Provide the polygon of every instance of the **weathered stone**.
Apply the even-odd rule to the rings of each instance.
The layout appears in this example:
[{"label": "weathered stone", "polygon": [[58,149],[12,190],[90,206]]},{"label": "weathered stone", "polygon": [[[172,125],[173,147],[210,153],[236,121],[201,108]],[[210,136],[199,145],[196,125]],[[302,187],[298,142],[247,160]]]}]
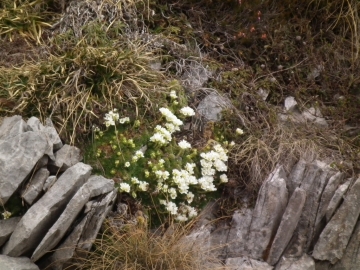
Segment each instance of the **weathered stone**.
[{"label": "weathered stone", "polygon": [[65,171],[65,170],[81,161],[82,158],[80,154],[80,149],[74,146],[72,146],[65,144],[62,148],[55,153],[55,161],[50,161],[49,164],[49,168],[51,172],[55,173]]},{"label": "weathered stone", "polygon": [[35,166],[34,170],[38,170],[40,168],[45,167],[48,163],[49,158],[48,155],[45,154],[44,156],[39,159]]},{"label": "weathered stone", "polygon": [[90,211],[89,214],[92,213],[84,229],[81,239],[79,240],[78,247],[81,249],[88,251],[91,249],[92,245],[95,240],[98,233],[105,218],[111,210],[117,196],[117,191],[115,190],[107,194],[100,202],[92,204],[92,208],[96,210]]},{"label": "weathered stone", "polygon": [[225,259],[226,257],[227,246],[230,227],[227,223],[226,221],[219,221],[217,225],[215,230],[210,233],[210,239],[209,237],[210,245],[210,250],[209,255],[220,259]]},{"label": "weathered stone", "polygon": [[315,222],[313,235],[312,237],[310,249],[314,246],[318,239],[322,230],[323,230],[326,225],[327,222],[326,217],[326,212],[329,205],[329,203],[335,192],[335,191],[341,182],[343,178],[344,174],[338,171],[335,175],[331,176],[321,196],[321,201],[320,201],[317,213]]},{"label": "weathered stone", "polygon": [[305,172],[306,172],[307,164],[304,160],[300,159],[296,164],[292,169],[292,170],[288,178],[287,185],[289,193],[289,196],[291,196],[295,189],[300,186],[301,183],[303,179]]},{"label": "weathered stone", "polygon": [[35,132],[39,132],[39,131],[43,130],[44,127],[38,118],[33,116],[34,117],[29,118],[27,122],[28,128],[30,130]]},{"label": "weathered stone", "polygon": [[51,265],[51,270],[63,270],[63,264],[71,260],[75,255],[76,247],[79,240],[89,217],[87,214],[76,226],[66,239],[60,244],[51,256],[46,258],[43,257],[38,263],[41,269],[47,269]]},{"label": "weathered stone", "polygon": [[200,63],[192,62],[188,65],[186,65],[186,70],[184,70],[184,73],[182,77],[182,80],[187,89],[191,91],[194,91],[203,86],[208,80],[212,73],[210,70],[209,70],[203,65]]},{"label": "weathered stone", "polygon": [[290,96],[286,98],[284,102],[284,106],[286,111],[289,112],[294,111],[297,107],[297,103],[294,97]]},{"label": "weathered stone", "polygon": [[30,173],[39,159],[43,156],[48,146],[47,142],[45,137],[38,133],[29,131],[10,138],[5,141],[0,141],[0,201],[4,205]]},{"label": "weathered stone", "polygon": [[53,146],[53,150],[54,152],[58,150],[63,147],[63,144],[51,120],[52,119],[47,118],[45,121],[45,125],[43,131],[44,132],[46,133],[49,140]]},{"label": "weathered stone", "polygon": [[21,257],[15,258],[4,255],[0,255],[0,270],[39,270],[39,267],[32,262],[31,261],[29,258],[25,257]]},{"label": "weathered stone", "polygon": [[307,254],[303,254],[300,258],[292,257],[286,258],[288,257],[282,257],[276,267],[275,270],[315,270],[315,263],[313,259],[309,256]]},{"label": "weathered stone", "polygon": [[319,109],[311,107],[303,112],[302,115],[306,120],[315,124],[320,127],[324,127],[327,128],[328,126],[328,125],[327,121],[323,118],[321,113]]},{"label": "weathered stone", "polygon": [[69,202],[63,212],[55,223],[50,229],[37,247],[33,254],[31,258],[33,261],[37,261],[40,258],[47,252],[52,249],[58,244],[69,228],[73,222],[90,198],[104,194],[114,190],[114,181],[105,178],[101,176],[91,176],[87,182],[80,188]]},{"label": "weathered stone", "polygon": [[223,110],[231,107],[231,103],[227,98],[223,97],[214,91],[213,93],[211,93],[202,100],[199,104],[197,108],[197,110],[201,116],[202,115],[207,121],[212,121],[216,122],[221,120],[221,114]]},{"label": "weathered stone", "polygon": [[228,240],[227,257],[240,257],[249,255],[246,247],[247,245],[247,241],[251,222],[252,218],[253,210],[249,208],[241,208],[243,209],[235,211],[232,217],[231,228],[229,234]]},{"label": "weathered stone", "polygon": [[32,176],[26,188],[22,194],[22,198],[30,205],[34,204],[33,203],[39,196],[42,191],[43,186],[50,173],[49,172],[46,168],[41,168]]},{"label": "weathered stone", "polygon": [[253,259],[265,259],[268,255],[264,253],[268,248],[271,241],[275,235],[288,201],[288,192],[286,186],[286,174],[282,166],[278,166],[270,175],[261,187],[254,210],[250,228],[250,231],[248,245],[248,249]]},{"label": "weathered stone", "polygon": [[57,181],[57,177],[55,176],[49,176],[46,180],[43,187],[43,191],[46,192],[50,189],[53,184]]},{"label": "weathered stone", "polygon": [[20,221],[21,217],[13,217],[8,219],[2,220],[0,220],[0,247],[8,240],[12,232],[14,231],[16,224]]},{"label": "weathered stone", "polygon": [[267,261],[270,265],[275,265],[280,258],[285,249],[288,244],[297,225],[299,220],[306,200],[306,192],[304,189],[297,187],[294,192],[290,199],[282,218],[280,225],[278,229],[272,245],[270,251]]},{"label": "weathered stone", "polygon": [[313,255],[314,258],[320,260],[329,260],[333,264],[337,262],[343,255],[357,221],[360,213],[360,179],[359,177],[349,191],[344,201],[333,217],[322,232],[314,248]]},{"label": "weathered stone", "polygon": [[265,262],[259,261],[246,257],[237,257],[235,258],[230,258],[226,259],[226,264],[225,269],[230,270],[271,270],[274,268]]},{"label": "weathered stone", "polygon": [[26,125],[25,121],[23,121],[21,116],[15,115],[16,116],[9,117],[5,117],[0,128],[0,140],[6,140],[16,136],[27,131],[28,129],[27,125]]},{"label": "weathered stone", "polygon": [[305,190],[307,195],[305,203],[300,219],[285,253],[288,257],[292,256],[299,257],[310,247],[313,233],[317,210],[321,195],[324,188],[329,178],[329,171],[326,170],[324,171],[317,166],[313,164],[308,164],[306,167],[305,173],[302,181],[300,187]]},{"label": "weathered stone", "polygon": [[66,170],[50,189],[33,205],[28,210],[17,225],[9,240],[3,248],[3,254],[11,256],[16,256],[27,255],[32,252],[33,252],[44,236],[44,232],[48,231],[65,208],[67,204],[79,188],[79,187],[83,185],[90,176],[92,168],[88,165],[82,163],[78,163]]},{"label": "weathered stone", "polygon": [[348,179],[344,184],[340,185],[338,189],[335,192],[329,203],[325,213],[326,222],[329,222],[336,210],[339,206],[341,202],[344,198],[344,196],[348,189],[352,181],[352,179]]},{"label": "weathered stone", "polygon": [[[360,222],[357,222],[357,224],[353,232],[344,254],[342,258],[334,265],[333,264],[332,268],[329,267],[325,270],[329,269],[344,270],[357,270],[359,269],[360,261]],[[318,265],[317,263],[317,268],[315,269],[318,269]]]}]

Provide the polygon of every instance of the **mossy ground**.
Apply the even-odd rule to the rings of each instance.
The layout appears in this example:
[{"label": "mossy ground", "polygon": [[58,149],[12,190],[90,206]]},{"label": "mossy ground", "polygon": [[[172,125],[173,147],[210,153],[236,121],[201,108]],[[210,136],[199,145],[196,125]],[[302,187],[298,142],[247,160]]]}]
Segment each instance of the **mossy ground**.
[{"label": "mossy ground", "polygon": [[[295,2],[291,1],[220,1],[212,0],[191,1],[116,1],[106,0],[96,13],[88,1],[80,1],[8,0],[1,4],[0,19],[1,47],[0,74],[0,116],[20,114],[24,117],[37,116],[41,118],[51,117],[64,141],[82,148],[87,162],[91,163],[97,171],[114,178],[123,176],[110,174],[114,160],[103,158],[114,150],[105,145],[97,145],[92,138],[92,125],[103,127],[104,114],[115,107],[125,116],[142,122],[139,128],[120,130],[128,138],[132,138],[142,145],[159,119],[157,115],[159,106],[169,105],[168,93],[173,89],[180,93],[183,101],[194,108],[207,93],[215,91],[231,100],[233,106],[224,112],[221,122],[207,125],[207,133],[197,129],[193,119],[191,128],[178,134],[178,138],[186,138],[201,149],[210,138],[237,143],[230,153],[228,177],[230,182],[222,189],[222,214],[229,215],[241,201],[238,196],[250,195],[254,198],[267,173],[279,162],[291,163],[300,157],[325,159],[350,175],[359,173],[360,133],[359,121],[360,113],[360,62],[359,1],[353,0],[329,1],[323,0]],[[278,115],[287,96],[294,96],[301,108],[318,107],[330,126],[325,129],[310,124],[279,124]],[[195,62],[208,67],[212,71],[209,79],[202,89],[189,90],[182,76],[187,66]],[[80,19],[71,12],[81,7],[86,11]],[[238,136],[232,131],[240,126],[245,132],[244,136]],[[161,63],[162,70],[150,68],[153,63]],[[102,151],[102,160],[94,157],[99,147]],[[261,88],[269,93],[265,101],[260,93]],[[104,135],[111,142],[113,135]]]}]

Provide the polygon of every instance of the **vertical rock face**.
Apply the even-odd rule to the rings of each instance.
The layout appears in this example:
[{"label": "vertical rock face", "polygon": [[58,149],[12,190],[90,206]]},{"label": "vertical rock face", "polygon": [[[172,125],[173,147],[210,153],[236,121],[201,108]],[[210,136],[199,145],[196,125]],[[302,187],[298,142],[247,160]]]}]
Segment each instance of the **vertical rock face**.
[{"label": "vertical rock face", "polygon": [[279,263],[276,267],[275,270],[315,270],[315,263],[313,259],[309,256],[305,254],[304,254],[299,258],[295,258],[291,257],[291,258],[282,257]]},{"label": "vertical rock face", "polygon": [[326,184],[328,177],[328,171],[324,171],[314,164],[307,164],[303,178],[300,182],[300,187],[305,190],[307,195],[304,207],[297,226],[285,253],[288,255],[290,254],[293,256],[300,257],[307,249],[311,242],[312,238],[315,221],[319,203],[322,192]]},{"label": "vertical rock face", "polygon": [[270,250],[269,256],[267,262],[271,265],[275,265],[280,258],[285,249],[288,244],[297,225],[301,215],[305,203],[306,197],[306,193],[304,189],[300,188],[296,188],[293,194],[290,199],[281,221],[280,225]]},{"label": "vertical rock face", "polygon": [[0,140],[0,200],[4,205],[8,200],[19,187],[20,185],[30,173],[39,159],[43,156],[48,146],[46,138],[41,134],[32,131],[19,134],[6,140]]},{"label": "vertical rock face", "polygon": [[334,194],[329,203],[325,213],[325,217],[327,222],[329,222],[333,215],[336,210],[340,204],[344,197],[344,196],[348,189],[352,180],[353,179],[348,179],[345,183],[339,186],[339,187]]},{"label": "vertical rock face", "polygon": [[261,187],[253,214],[250,229],[250,233],[248,242],[249,244],[248,248],[252,258],[257,259],[266,259],[263,257],[267,257],[265,253],[271,241],[275,235],[288,201],[288,191],[286,185],[286,175],[282,166],[278,166]]},{"label": "vertical rock face", "polygon": [[351,188],[342,204],[325,228],[321,234],[319,239],[314,248],[313,257],[319,260],[328,260],[333,264],[337,262],[343,255],[359,216],[360,212],[360,179],[359,177]]},{"label": "vertical rock face", "polygon": [[81,185],[83,185],[90,175],[92,168],[88,165],[82,163],[78,163],[64,172],[58,180],[43,197],[36,202],[25,214],[17,225],[7,244],[3,248],[2,253],[11,256],[20,256],[33,251],[40,242],[44,236],[44,232],[48,231],[57,218],[64,209],[66,205],[76,192]]}]

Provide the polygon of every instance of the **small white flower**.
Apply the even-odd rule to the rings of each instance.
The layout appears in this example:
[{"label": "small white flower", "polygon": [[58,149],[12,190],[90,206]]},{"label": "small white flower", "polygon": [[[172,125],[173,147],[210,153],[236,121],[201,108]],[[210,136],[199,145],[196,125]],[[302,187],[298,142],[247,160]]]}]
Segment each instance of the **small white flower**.
[{"label": "small white flower", "polygon": [[129,122],[130,122],[130,121],[129,117],[126,117],[119,119],[119,123],[122,124]]},{"label": "small white flower", "polygon": [[125,162],[124,166],[126,167],[130,167],[130,162]]},{"label": "small white flower", "polygon": [[140,183],[137,177],[132,177],[131,179],[131,183],[135,184],[139,184]]},{"label": "small white flower", "polygon": [[148,186],[149,184],[148,183],[144,181],[140,181],[139,185],[139,189],[142,191],[144,191],[148,190]]},{"label": "small white flower", "polygon": [[229,145],[232,147],[236,144],[235,143],[234,141],[231,141]]},{"label": "small white flower", "polygon": [[191,148],[191,144],[185,140],[183,140],[178,143],[178,144],[181,149],[187,149]]},{"label": "small white flower", "polygon": [[8,211],[5,210],[2,214],[3,218],[5,219],[9,219],[11,217],[12,213]]},{"label": "small white flower", "polygon": [[171,202],[168,202],[166,206],[166,210],[172,214],[172,215],[176,215],[178,210],[178,208],[175,203]]},{"label": "small white flower", "polygon": [[121,192],[125,192],[129,193],[130,191],[130,185],[126,183],[120,183],[120,187],[119,188]]},{"label": "small white flower", "polygon": [[226,174],[222,174],[221,176],[220,174],[220,182],[223,183],[227,183],[228,182],[228,178]]},{"label": "small white flower", "polygon": [[191,116],[195,115],[195,113],[193,109],[189,107],[183,107],[180,111],[180,113],[184,115],[185,116]]},{"label": "small white flower", "polygon": [[191,204],[193,200],[194,196],[195,195],[191,192],[188,192],[186,196],[186,199],[189,204]]},{"label": "small white flower", "polygon": [[244,133],[244,131],[242,129],[238,128],[236,130],[236,134],[241,135],[245,134]]},{"label": "small white flower", "polygon": [[174,90],[170,91],[170,96],[172,99],[176,99],[177,97],[176,92],[177,91]]}]

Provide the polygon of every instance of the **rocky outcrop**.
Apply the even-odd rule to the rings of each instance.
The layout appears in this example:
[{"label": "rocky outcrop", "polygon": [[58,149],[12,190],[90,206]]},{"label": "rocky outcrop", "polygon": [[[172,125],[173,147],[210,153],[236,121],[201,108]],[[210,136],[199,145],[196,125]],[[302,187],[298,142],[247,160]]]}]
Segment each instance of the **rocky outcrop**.
[{"label": "rocky outcrop", "polygon": [[268,256],[265,253],[271,243],[272,240],[281,221],[282,216],[285,210],[288,199],[288,191],[286,185],[286,174],[282,166],[278,166],[264,183],[260,190],[256,204],[252,215],[248,243],[248,250],[253,259],[264,259]]},{"label": "rocky outcrop", "polygon": [[[359,218],[360,210],[360,178],[351,186],[353,179],[344,180],[344,174],[333,170],[327,165],[321,162],[308,162],[301,159],[287,174],[281,166],[277,166],[261,187],[255,207],[249,207],[244,199],[244,207],[234,212],[231,223],[221,222],[215,226],[211,219],[207,221],[202,219],[200,228],[188,236],[198,243],[200,248],[212,250],[211,254],[215,259],[222,260],[226,269],[266,269],[287,270],[326,270],[330,269],[345,270],[352,270],[359,269],[360,259],[360,226]],[[223,266],[218,265],[219,269]]]},{"label": "rocky outcrop", "polygon": [[15,258],[3,255],[0,255],[0,269],[3,270],[39,270],[39,267],[30,260],[29,258],[25,257],[21,257]]},{"label": "rocky outcrop", "polygon": [[[117,194],[113,181],[100,176],[91,175],[92,167],[80,162],[81,158],[79,149],[73,146],[63,145],[50,120],[47,120],[44,127],[36,117],[30,118],[26,123],[18,115],[4,119],[0,132],[0,199],[6,209],[11,208],[5,203],[13,196],[21,197],[26,205],[27,211],[20,217],[14,217],[0,221],[0,255],[0,269],[39,269],[33,262],[37,263],[41,269],[48,266],[47,261],[55,264],[58,269],[63,269],[66,262],[71,260],[76,251],[81,252],[89,251],[104,220],[114,204]],[[2,263],[7,268],[2,268]]]}]

